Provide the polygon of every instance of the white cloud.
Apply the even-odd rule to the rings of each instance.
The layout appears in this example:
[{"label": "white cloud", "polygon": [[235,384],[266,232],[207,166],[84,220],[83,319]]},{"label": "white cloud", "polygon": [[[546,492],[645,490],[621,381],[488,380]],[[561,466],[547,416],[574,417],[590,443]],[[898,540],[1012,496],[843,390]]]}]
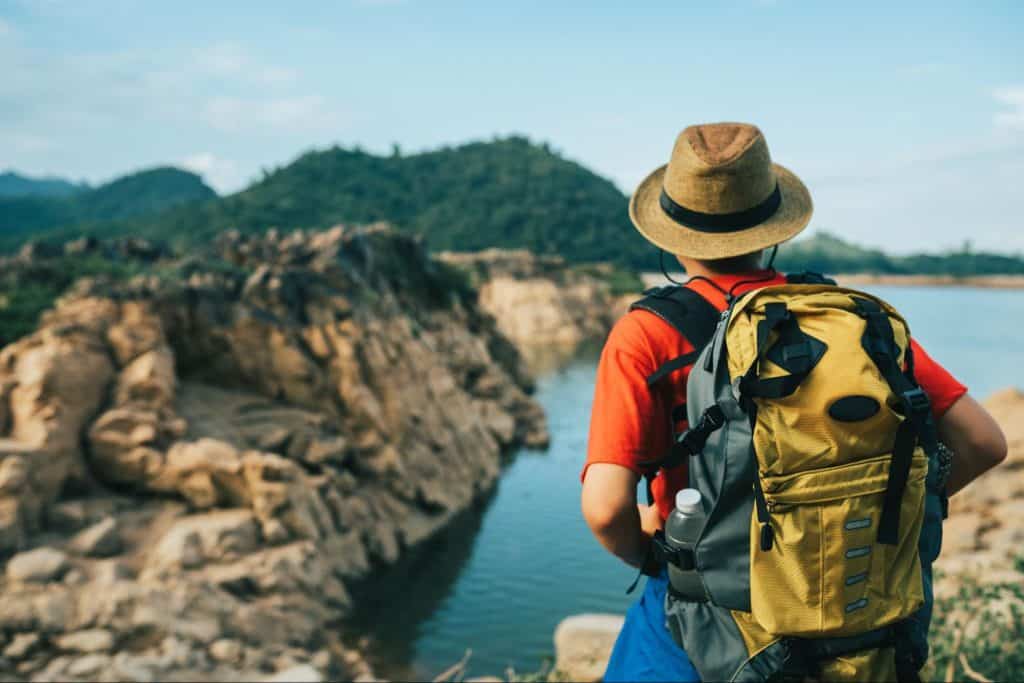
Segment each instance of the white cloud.
[{"label": "white cloud", "polygon": [[216,76],[228,76],[235,75],[243,70],[249,62],[249,57],[238,43],[223,42],[195,50],[195,58],[198,65],[206,71]]},{"label": "white cloud", "polygon": [[1009,108],[1009,111],[1002,111],[995,113],[993,121],[997,128],[1024,131],[1024,85],[1014,85],[996,89],[993,93],[993,97],[999,102]]},{"label": "white cloud", "polygon": [[230,159],[221,158],[209,152],[199,152],[188,156],[180,160],[180,165],[185,168],[203,176],[204,180],[221,194],[228,193],[240,189],[243,184],[244,179],[237,163]]},{"label": "white cloud", "polygon": [[234,131],[243,128],[270,128],[315,129],[328,127],[336,123],[339,117],[331,110],[321,95],[300,95],[290,97],[248,98],[225,96],[216,96],[207,101],[203,111],[203,117],[210,126],[227,131]]},{"label": "white cloud", "polygon": [[260,85],[278,86],[293,83],[297,78],[296,71],[280,65],[263,63],[238,43],[225,41],[194,50],[194,60],[199,71],[207,75],[217,78],[237,79]]}]

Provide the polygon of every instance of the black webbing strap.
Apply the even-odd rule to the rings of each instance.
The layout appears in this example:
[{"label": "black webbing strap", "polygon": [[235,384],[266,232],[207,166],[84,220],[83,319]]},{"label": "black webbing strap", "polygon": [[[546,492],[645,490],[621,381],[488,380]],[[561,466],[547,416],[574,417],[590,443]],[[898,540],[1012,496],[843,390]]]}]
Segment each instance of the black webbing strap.
[{"label": "black webbing strap", "polygon": [[[861,344],[895,395],[899,397],[903,405],[904,417],[896,433],[877,537],[879,543],[894,545],[898,542],[901,505],[911,466],[913,453],[920,438],[929,449],[934,439],[930,427],[930,401],[922,389],[899,366],[899,351],[888,315],[877,302],[854,296],[857,313],[867,321]],[[908,360],[908,369],[912,367],[912,361]]]},{"label": "black webbing strap", "polygon": [[905,620],[853,636],[809,639],[791,637],[784,640],[787,651],[784,667],[784,675],[795,680],[804,680],[805,676],[820,677],[820,663],[859,652],[885,648],[894,648],[897,679],[900,683],[920,683],[918,671],[923,662],[918,662],[909,637],[910,623]]},{"label": "black webbing strap", "polygon": [[[791,395],[807,377],[816,363],[810,344],[810,339],[800,328],[795,317],[789,312],[785,304],[777,302],[765,304],[765,318],[758,323],[757,332],[757,356],[740,383],[741,394],[748,399],[755,398],[776,399]],[[790,374],[772,378],[759,379],[760,365],[762,360],[769,351],[778,347],[781,348],[781,354],[789,360]],[[770,349],[767,344],[771,332],[778,330],[778,338]]]},{"label": "black webbing strap", "polygon": [[653,534],[644,560],[635,579],[625,592],[630,595],[636,587],[642,575],[656,577],[660,575],[663,568],[669,563],[683,570],[693,570],[695,566],[695,556],[692,549],[674,548],[667,541],[663,531],[659,529]]},{"label": "black webbing strap", "polygon": [[674,358],[664,363],[651,374],[647,377],[646,382],[648,386],[652,386],[664,377],[671,373],[694,363],[699,355],[700,350],[696,350]]},{"label": "black webbing strap", "polygon": [[660,317],[691,343],[695,351],[668,361],[654,371],[646,380],[649,386],[675,371],[691,364],[713,337],[720,315],[720,311],[695,291],[687,287],[677,286],[667,286],[647,290],[644,298],[632,304],[629,310],[645,310]]},{"label": "black webbing strap", "polygon": [[829,285],[834,286],[837,284],[835,280],[817,272],[811,271],[805,271],[798,273],[790,273],[786,275],[786,279],[787,283],[792,284]]},{"label": "black webbing strap", "polygon": [[690,457],[698,455],[703,449],[709,436],[723,425],[725,421],[725,416],[722,410],[716,403],[704,411],[696,425],[692,426],[677,437],[673,444],[665,455],[655,460],[640,461],[638,465],[643,468],[654,470],[661,468],[669,469],[678,466]]},{"label": "black webbing strap", "polygon": [[[711,341],[721,314],[719,310],[695,291],[685,286],[664,286],[647,290],[644,297],[631,305],[630,310],[645,310],[658,316],[690,342],[694,350],[665,362],[645,379],[650,388],[669,375],[694,363],[702,350]],[[655,461],[650,461],[655,468],[644,473],[648,506],[654,502],[652,482],[661,463],[669,458],[671,453]],[[680,463],[686,455],[679,455],[672,460]],[[673,412],[673,424],[681,419]]]}]

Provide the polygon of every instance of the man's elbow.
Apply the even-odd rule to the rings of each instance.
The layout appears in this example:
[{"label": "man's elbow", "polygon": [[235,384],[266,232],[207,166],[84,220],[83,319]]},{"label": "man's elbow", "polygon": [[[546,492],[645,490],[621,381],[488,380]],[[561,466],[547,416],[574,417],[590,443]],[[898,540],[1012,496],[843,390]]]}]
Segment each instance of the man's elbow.
[{"label": "man's elbow", "polygon": [[972,454],[980,464],[984,465],[985,470],[995,467],[1004,461],[1008,454],[1008,444],[1004,434],[998,426],[979,434],[975,434],[971,440],[970,446]]},{"label": "man's elbow", "polygon": [[602,538],[612,532],[619,523],[621,513],[616,507],[605,504],[597,504],[584,497],[582,503],[582,511],[584,519],[591,530],[597,537]]},{"label": "man's elbow", "polygon": [[1006,457],[1011,449],[1007,443],[1007,436],[1003,433],[1001,429],[996,428],[984,441],[979,447],[981,451],[985,454],[984,458],[988,463],[989,470],[1008,458]]}]

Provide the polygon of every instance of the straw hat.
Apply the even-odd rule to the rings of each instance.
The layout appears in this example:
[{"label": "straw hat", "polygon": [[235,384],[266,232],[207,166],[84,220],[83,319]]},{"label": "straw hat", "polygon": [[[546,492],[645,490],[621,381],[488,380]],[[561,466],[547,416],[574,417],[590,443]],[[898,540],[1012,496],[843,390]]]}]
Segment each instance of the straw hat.
[{"label": "straw hat", "polygon": [[750,253],[790,239],[806,227],[813,211],[809,191],[796,175],[771,160],[765,138],[756,126],[739,123],[715,123],[688,127],[678,136],[669,163],[657,169],[641,183],[630,200],[629,211],[634,226],[652,243],[673,254],[704,260],[720,259]]}]

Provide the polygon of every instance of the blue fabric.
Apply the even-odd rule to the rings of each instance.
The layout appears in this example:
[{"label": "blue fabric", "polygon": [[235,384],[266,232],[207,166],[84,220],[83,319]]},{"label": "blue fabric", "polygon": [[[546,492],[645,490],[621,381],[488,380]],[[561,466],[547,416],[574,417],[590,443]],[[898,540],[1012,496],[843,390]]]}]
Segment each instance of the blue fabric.
[{"label": "blue fabric", "polygon": [[664,572],[661,577],[649,577],[639,600],[627,610],[623,627],[614,645],[603,680],[608,682],[617,681],[676,681],[686,683],[699,683],[700,678],[685,652],[672,638],[665,624],[664,602],[668,581]]}]

